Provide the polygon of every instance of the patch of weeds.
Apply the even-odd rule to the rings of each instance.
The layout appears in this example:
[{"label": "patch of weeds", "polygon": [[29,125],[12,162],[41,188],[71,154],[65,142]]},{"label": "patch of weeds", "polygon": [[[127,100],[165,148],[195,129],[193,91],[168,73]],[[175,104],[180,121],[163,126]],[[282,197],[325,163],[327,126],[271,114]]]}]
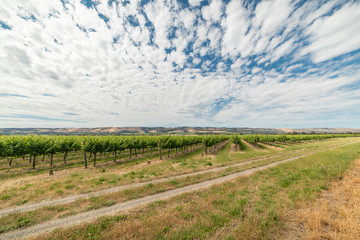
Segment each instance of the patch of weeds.
[{"label": "patch of weeds", "polygon": [[98,197],[90,197],[89,200],[94,203],[97,202],[101,201],[100,200],[100,198]]},{"label": "patch of weeds", "polygon": [[31,219],[23,217],[19,217],[16,222],[15,227],[16,225],[15,229],[23,227],[31,224]]},{"label": "patch of weeds", "polygon": [[275,209],[271,209],[268,215],[268,219],[272,221],[278,221],[279,219],[279,217],[277,211]]},{"label": "patch of weeds", "polygon": [[194,216],[193,214],[189,213],[183,213],[182,215],[181,213],[181,218],[185,220],[192,220]]},{"label": "patch of weeds", "polygon": [[182,211],[183,210],[183,206],[176,206],[175,209],[177,211]]},{"label": "patch of weeds", "polygon": [[75,173],[70,176],[72,177],[78,177],[80,175],[77,173]]},{"label": "patch of weeds", "polygon": [[0,226],[0,233],[3,233],[6,232],[10,231],[14,228],[12,226]]},{"label": "patch of weeds", "polygon": [[248,189],[244,188],[246,189],[241,189],[243,190],[239,191],[240,196],[244,196],[248,194],[249,194],[249,193]]},{"label": "patch of weeds", "polygon": [[95,203],[93,204],[91,204],[85,207],[85,211],[87,211],[99,209],[102,207],[101,204]]},{"label": "patch of weeds", "polygon": [[146,187],[150,188],[154,188],[154,184],[152,183],[150,183],[146,185],[148,186]]},{"label": "patch of weeds", "polygon": [[326,185],[320,185],[319,188],[323,190],[329,190],[329,187]]},{"label": "patch of weeds", "polygon": [[9,195],[3,195],[3,197],[2,195],[0,199],[3,200],[7,200],[11,198],[11,196]]},{"label": "patch of weeds", "polygon": [[103,168],[98,172],[103,173],[107,171]]},{"label": "patch of weeds", "polygon": [[204,164],[206,165],[204,166],[212,166],[214,165],[210,162],[208,162]]},{"label": "patch of weeds", "polygon": [[69,180],[65,181],[65,185],[66,184],[72,183],[72,180]]},{"label": "patch of weeds", "polygon": [[22,205],[28,202],[28,200],[27,199],[13,203],[16,205]]},{"label": "patch of weeds", "polygon": [[225,202],[224,200],[214,200],[210,203],[213,204],[215,206],[220,207],[218,206],[222,206],[226,203]]},{"label": "patch of weeds", "polygon": [[176,180],[174,179],[167,182],[172,185],[177,186],[179,185],[179,182]]},{"label": "patch of weeds", "polygon": [[162,232],[164,233],[168,233],[170,231],[170,227],[169,226],[165,226],[167,227],[163,228]]},{"label": "patch of weeds", "polygon": [[59,207],[57,207],[57,210],[59,213],[66,210],[68,209],[62,206]]},{"label": "patch of weeds", "polygon": [[108,179],[104,177],[100,177],[98,180],[99,182],[103,182],[108,180]]},{"label": "patch of weeds", "polygon": [[111,206],[115,204],[115,202],[113,201],[107,201],[103,204],[106,206]]},{"label": "patch of weeds", "polygon": [[96,186],[99,185],[104,184],[102,183],[107,181],[109,180],[105,177],[101,177],[97,179],[94,179],[92,180],[93,182]]},{"label": "patch of weeds", "polygon": [[126,215],[121,215],[112,217],[111,218],[117,222],[124,221],[128,219],[128,216]]},{"label": "patch of weeds", "polygon": [[154,207],[159,206],[165,206],[166,205],[166,201],[161,200],[157,200],[159,201],[156,201],[150,204],[150,206]]},{"label": "patch of weeds", "polygon": [[61,195],[65,192],[63,190],[59,189],[55,192],[59,195]]},{"label": "patch of weeds", "polygon": [[103,231],[104,230],[111,228],[114,224],[114,222],[112,218],[102,218],[100,221],[100,227]]},{"label": "patch of weeds", "polygon": [[70,211],[72,212],[69,212],[59,215],[59,218],[64,218],[70,216],[76,215],[78,213],[74,211]]},{"label": "patch of weeds", "polygon": [[25,186],[21,188],[20,189],[24,191],[28,189],[30,187],[34,185],[31,184],[25,184]]},{"label": "patch of weeds", "polygon": [[90,240],[96,239],[100,239],[100,235],[101,229],[99,229],[99,226],[95,225],[89,225],[86,229],[85,236],[87,236],[87,239],[92,239]]},{"label": "patch of weeds", "polygon": [[111,179],[113,180],[108,181],[108,183],[113,184],[113,185],[117,183],[117,180],[115,179]]},{"label": "patch of weeds", "polygon": [[56,189],[54,188],[59,188],[60,186],[60,182],[56,182],[52,184],[49,189],[52,190]]},{"label": "patch of weeds", "polygon": [[216,227],[220,227],[224,225],[227,221],[228,223],[228,219],[227,219],[223,216],[222,216],[219,214],[212,213],[210,217],[214,226]]},{"label": "patch of weeds", "polygon": [[72,189],[76,186],[74,185],[67,185],[66,184],[65,189]]},{"label": "patch of weeds", "polygon": [[139,175],[138,178],[140,178],[140,179],[145,177],[143,176],[145,175]]},{"label": "patch of weeds", "polygon": [[289,201],[290,199],[293,204],[298,200],[300,191],[298,190],[292,190],[294,191],[290,191],[288,195]]}]

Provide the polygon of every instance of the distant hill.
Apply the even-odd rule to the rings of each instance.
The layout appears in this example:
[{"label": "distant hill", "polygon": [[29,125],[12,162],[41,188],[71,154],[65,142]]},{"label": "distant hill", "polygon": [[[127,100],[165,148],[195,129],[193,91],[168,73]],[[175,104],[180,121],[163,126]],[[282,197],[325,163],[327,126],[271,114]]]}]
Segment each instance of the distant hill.
[{"label": "distant hill", "polygon": [[286,133],[304,133],[308,134],[313,133],[360,133],[360,129],[346,128],[309,128],[297,129],[279,128],[279,130],[283,131]]},{"label": "distant hill", "polygon": [[280,128],[276,129],[264,128],[226,128],[204,127],[175,127],[173,128],[157,127],[102,127],[100,128],[0,128],[0,134],[6,135],[23,134],[45,134],[72,135],[125,135],[134,134],[145,135],[152,134],[150,135],[167,134],[218,134],[270,134],[309,133],[360,133],[360,129],[340,128],[314,128],[296,129]]}]

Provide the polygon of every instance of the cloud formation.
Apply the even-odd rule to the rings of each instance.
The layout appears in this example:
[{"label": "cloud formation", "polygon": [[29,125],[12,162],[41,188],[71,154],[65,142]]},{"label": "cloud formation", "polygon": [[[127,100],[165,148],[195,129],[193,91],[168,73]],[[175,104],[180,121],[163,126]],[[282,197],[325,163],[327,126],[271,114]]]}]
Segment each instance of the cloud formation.
[{"label": "cloud formation", "polygon": [[268,0],[258,1],[222,0],[202,1],[193,0],[171,1],[155,0],[151,1],[65,0],[42,1],[36,0],[3,0],[0,9],[0,120],[2,127],[50,127],[145,126],[185,126],[272,127],[359,127],[360,103],[360,3],[356,1],[298,1]]}]

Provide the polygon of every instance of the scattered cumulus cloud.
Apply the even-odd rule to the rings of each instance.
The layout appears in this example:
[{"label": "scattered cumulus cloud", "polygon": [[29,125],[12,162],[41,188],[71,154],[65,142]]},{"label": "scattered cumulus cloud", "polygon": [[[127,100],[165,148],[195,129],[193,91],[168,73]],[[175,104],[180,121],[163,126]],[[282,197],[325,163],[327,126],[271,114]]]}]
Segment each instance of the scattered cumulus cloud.
[{"label": "scattered cumulus cloud", "polygon": [[182,126],[279,127],[359,127],[360,103],[360,5],[358,1],[301,1],[265,0],[261,1],[219,0],[206,1],[200,0],[176,1],[154,0],[150,1],[66,0],[43,1],[35,0],[3,0],[0,9],[0,120],[3,127],[50,127],[77,126],[86,127],[109,126]]}]

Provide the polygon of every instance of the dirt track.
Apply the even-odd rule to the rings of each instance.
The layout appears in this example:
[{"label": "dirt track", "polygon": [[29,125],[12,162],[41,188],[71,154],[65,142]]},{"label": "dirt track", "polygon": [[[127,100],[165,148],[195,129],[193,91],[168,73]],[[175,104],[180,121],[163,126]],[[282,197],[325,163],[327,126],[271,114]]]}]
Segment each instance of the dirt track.
[{"label": "dirt track", "polygon": [[247,164],[256,162],[277,157],[285,156],[284,154],[271,156],[234,164],[226,166],[213,168],[205,170],[189,173],[171,177],[163,178],[155,180],[145,182],[137,183],[116,187],[111,188],[95,192],[73,196],[52,200],[48,200],[36,203],[28,204],[21,206],[0,210],[0,217],[8,215],[12,213],[21,212],[33,211],[39,208],[52,206],[62,204],[70,203],[76,201],[80,199],[86,199],[91,197],[100,196],[106,194],[113,193],[132,188],[140,187],[145,186],[151,183],[153,184],[165,182],[176,179],[202,174],[221,171],[231,167],[236,167],[241,166]]}]

